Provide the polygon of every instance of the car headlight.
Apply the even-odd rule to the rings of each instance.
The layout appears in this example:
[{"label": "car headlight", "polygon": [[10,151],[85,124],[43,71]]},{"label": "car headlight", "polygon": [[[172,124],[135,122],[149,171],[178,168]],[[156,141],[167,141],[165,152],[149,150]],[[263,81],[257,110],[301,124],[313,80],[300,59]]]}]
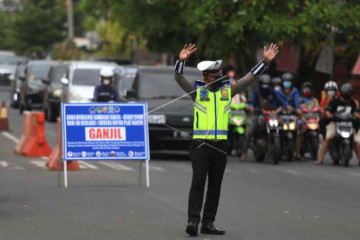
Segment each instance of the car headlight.
[{"label": "car headlight", "polygon": [[149,123],[152,124],[164,124],[166,123],[166,119],[165,115],[149,115],[148,120]]},{"label": "car headlight", "polygon": [[61,97],[62,93],[62,90],[61,89],[57,89],[53,91],[55,92],[52,94],[56,97]]},{"label": "car headlight", "polygon": [[288,125],[286,124],[283,125],[283,130],[288,130]]},{"label": "car headlight", "polygon": [[292,121],[289,125],[289,129],[292,130],[294,130],[296,126],[297,125],[293,122]]},{"label": "car headlight", "polygon": [[278,125],[278,121],[276,119],[273,119],[269,120],[269,123],[270,127],[277,127]]}]

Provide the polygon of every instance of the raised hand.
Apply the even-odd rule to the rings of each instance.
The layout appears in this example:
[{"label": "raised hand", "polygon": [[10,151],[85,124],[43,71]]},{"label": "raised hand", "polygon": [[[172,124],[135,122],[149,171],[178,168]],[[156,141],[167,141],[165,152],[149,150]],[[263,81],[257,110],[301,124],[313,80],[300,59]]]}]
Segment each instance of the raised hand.
[{"label": "raised hand", "polygon": [[278,47],[276,44],[271,43],[269,48],[270,49],[266,50],[266,46],[264,46],[264,60],[269,63],[270,62],[275,58],[278,52],[279,52]]},{"label": "raised hand", "polygon": [[181,61],[185,60],[189,58],[191,54],[197,50],[195,47],[195,44],[191,44],[187,45],[187,43],[181,51],[179,55],[179,60]]}]

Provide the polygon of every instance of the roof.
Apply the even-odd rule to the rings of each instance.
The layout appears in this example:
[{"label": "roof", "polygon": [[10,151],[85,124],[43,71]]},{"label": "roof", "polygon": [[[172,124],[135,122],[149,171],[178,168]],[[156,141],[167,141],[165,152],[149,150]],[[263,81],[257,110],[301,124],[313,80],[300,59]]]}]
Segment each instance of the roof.
[{"label": "roof", "polygon": [[104,67],[117,67],[118,65],[114,63],[107,62],[103,62],[97,61],[99,62],[93,61],[70,61],[69,64],[71,68],[79,68],[94,69],[98,69]]}]

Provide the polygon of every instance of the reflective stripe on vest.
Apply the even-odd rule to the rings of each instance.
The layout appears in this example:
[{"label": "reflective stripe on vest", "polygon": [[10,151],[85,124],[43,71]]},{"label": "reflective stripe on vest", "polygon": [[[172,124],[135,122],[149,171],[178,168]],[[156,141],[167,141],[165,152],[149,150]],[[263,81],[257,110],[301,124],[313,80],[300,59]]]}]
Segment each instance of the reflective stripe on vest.
[{"label": "reflective stripe on vest", "polygon": [[194,111],[193,138],[198,139],[213,139],[226,140],[228,133],[228,125],[229,117],[231,106],[231,90],[230,83],[228,82],[223,83],[221,88],[215,92],[211,91],[204,87],[204,83],[195,82],[196,92],[196,97],[193,104],[194,106]]}]

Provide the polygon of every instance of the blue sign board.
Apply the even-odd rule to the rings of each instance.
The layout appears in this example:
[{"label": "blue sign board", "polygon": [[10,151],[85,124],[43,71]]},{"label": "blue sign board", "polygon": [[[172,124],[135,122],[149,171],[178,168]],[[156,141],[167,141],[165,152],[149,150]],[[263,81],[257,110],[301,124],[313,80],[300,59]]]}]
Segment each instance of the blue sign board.
[{"label": "blue sign board", "polygon": [[63,138],[64,160],[70,161],[73,160],[149,160],[149,140],[147,114],[147,103],[62,103],[62,120]]}]

